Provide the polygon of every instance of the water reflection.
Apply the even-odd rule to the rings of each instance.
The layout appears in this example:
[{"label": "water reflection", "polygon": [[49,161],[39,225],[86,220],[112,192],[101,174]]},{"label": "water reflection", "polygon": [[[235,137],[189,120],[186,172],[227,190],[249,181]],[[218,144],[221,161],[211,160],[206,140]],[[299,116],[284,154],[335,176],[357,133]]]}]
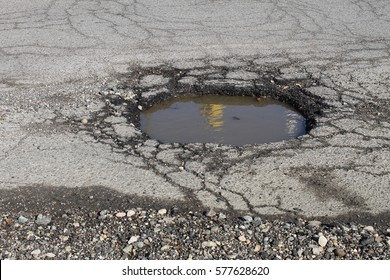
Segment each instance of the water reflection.
[{"label": "water reflection", "polygon": [[257,99],[253,97],[207,95],[209,96],[193,96],[179,97],[156,105],[141,113],[141,129],[151,137],[159,140],[164,143],[176,142],[181,143],[191,143],[195,142],[206,143],[210,142],[237,145],[266,143],[296,138],[305,133],[306,125],[305,119],[293,109],[285,104],[271,99]]},{"label": "water reflection", "polygon": [[221,131],[222,127],[224,123],[223,118],[223,110],[225,106],[221,104],[205,104],[200,107],[201,114],[206,117],[207,120],[210,126],[216,131]]}]

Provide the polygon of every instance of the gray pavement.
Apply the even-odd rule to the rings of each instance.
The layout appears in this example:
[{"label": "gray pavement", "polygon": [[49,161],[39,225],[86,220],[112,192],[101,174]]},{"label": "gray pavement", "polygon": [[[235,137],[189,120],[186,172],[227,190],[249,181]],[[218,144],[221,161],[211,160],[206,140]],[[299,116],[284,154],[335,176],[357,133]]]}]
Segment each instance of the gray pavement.
[{"label": "gray pavement", "polygon": [[[386,1],[321,1],[317,0],[291,1],[188,1],[92,1],[0,0],[0,199],[2,212],[24,209],[29,205],[28,197],[34,199],[49,188],[69,191],[95,188],[103,188],[124,196],[143,198],[151,204],[167,204],[220,209],[260,215],[295,215],[309,217],[351,217],[369,215],[390,218],[390,3]],[[315,116],[317,125],[309,134],[293,141],[241,147],[193,144],[189,145],[163,144],[145,138],[137,128],[136,117],[140,110],[155,100],[186,89],[229,87],[239,92],[261,88],[260,81],[280,92],[294,93],[298,90],[323,99],[323,113]],[[11,193],[19,191],[28,198],[19,203]],[[40,200],[38,207],[52,202]]]}]

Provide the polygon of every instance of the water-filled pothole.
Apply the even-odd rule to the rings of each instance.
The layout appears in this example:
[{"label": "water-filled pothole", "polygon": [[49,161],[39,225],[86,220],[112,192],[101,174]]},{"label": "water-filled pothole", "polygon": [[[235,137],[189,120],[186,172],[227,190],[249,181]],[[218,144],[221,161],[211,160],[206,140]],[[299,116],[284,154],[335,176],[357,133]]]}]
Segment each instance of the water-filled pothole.
[{"label": "water-filled pothole", "polygon": [[205,96],[185,96],[177,97],[155,105],[141,113],[140,120],[142,130],[150,137],[158,140],[163,143],[218,143],[239,146],[247,144],[259,144],[293,139],[306,133],[306,120],[302,115],[289,105],[273,99],[267,98],[242,96],[203,95]]}]

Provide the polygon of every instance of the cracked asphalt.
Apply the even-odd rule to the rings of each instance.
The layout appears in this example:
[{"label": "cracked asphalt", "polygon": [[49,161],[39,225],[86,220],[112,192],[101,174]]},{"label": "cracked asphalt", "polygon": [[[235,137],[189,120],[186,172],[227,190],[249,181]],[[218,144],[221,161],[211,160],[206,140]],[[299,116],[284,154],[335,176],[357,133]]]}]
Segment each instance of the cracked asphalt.
[{"label": "cracked asphalt", "polygon": [[[388,224],[390,212],[390,3],[384,0],[304,1],[273,0],[263,1],[129,1],[125,0],[107,1],[0,0],[0,212],[5,213],[28,211],[59,211],[68,207],[106,207],[119,208],[129,204],[147,207],[169,206],[184,209],[213,209],[264,216],[319,218],[337,220],[365,220]],[[206,94],[215,92],[222,94],[269,96],[291,103],[307,117],[310,129],[306,135],[292,141],[237,147],[213,144],[162,144],[148,137],[139,130],[139,112],[157,102],[177,95],[189,93]]]}]

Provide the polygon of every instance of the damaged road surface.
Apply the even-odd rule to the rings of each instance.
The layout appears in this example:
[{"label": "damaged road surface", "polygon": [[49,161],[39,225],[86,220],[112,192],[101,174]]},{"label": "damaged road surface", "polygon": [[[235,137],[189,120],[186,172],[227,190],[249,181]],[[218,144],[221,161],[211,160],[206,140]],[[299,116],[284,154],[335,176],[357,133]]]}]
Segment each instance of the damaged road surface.
[{"label": "damaged road surface", "polygon": [[[64,1],[28,1],[25,9],[6,1],[0,1],[0,210],[3,215],[21,212],[60,212],[73,207],[127,209],[134,207],[159,207],[192,210],[212,209],[243,215],[311,218],[354,221],[362,219],[388,224],[390,209],[390,31],[388,27],[390,4],[385,1],[345,1],[329,6],[321,1],[227,1],[184,1],[178,4],[174,1],[136,1]],[[293,140],[255,145],[234,146],[209,143],[161,143],[140,131],[140,112],[157,103],[186,94],[217,94],[272,98],[290,104],[307,119],[307,134]]]}]

